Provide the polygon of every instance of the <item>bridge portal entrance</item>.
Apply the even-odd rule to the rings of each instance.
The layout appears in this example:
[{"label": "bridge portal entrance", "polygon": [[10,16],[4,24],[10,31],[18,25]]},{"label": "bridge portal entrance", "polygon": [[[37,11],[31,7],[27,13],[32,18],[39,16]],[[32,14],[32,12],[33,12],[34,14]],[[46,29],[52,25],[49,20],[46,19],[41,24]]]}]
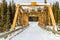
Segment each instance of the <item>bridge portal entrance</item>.
[{"label": "bridge portal entrance", "polygon": [[[12,30],[14,30],[16,25],[17,17],[19,20],[18,20],[19,22],[18,23],[20,23],[21,25],[27,27],[29,25],[29,21],[37,21],[38,20],[38,23],[39,25],[46,25],[47,22],[48,22],[49,25],[51,21],[51,24],[52,24],[53,28],[55,28],[56,23],[54,18],[54,16],[50,5],[47,4],[36,4],[36,2],[32,2],[31,5],[29,4],[29,5],[28,4],[27,5],[25,4],[25,5],[22,4],[19,4],[17,5],[16,12],[15,12],[14,20],[13,21],[12,27],[11,26]],[[40,6],[44,6],[47,7],[48,10],[48,13],[47,13],[48,15],[46,15],[46,12],[41,9],[41,10],[39,10],[38,11],[34,8],[37,7],[39,9],[38,7]],[[32,9],[32,11],[30,12],[30,10],[28,11],[28,9],[30,9],[30,7],[32,6],[33,9]],[[28,8],[28,9],[24,9],[24,8]],[[46,21],[46,19],[50,21]],[[24,6],[27,6],[27,7],[24,7]],[[24,8],[23,8],[24,7]],[[42,11],[41,11],[42,10]]]},{"label": "bridge portal entrance", "polygon": [[29,16],[28,21],[34,22],[37,22],[38,21],[38,17],[30,17]]}]

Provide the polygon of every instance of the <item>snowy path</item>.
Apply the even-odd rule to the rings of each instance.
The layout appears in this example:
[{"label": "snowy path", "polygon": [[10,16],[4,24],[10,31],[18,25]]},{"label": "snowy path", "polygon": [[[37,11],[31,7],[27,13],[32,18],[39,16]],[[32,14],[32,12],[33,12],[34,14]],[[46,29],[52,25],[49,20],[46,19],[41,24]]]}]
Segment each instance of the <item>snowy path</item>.
[{"label": "snowy path", "polygon": [[39,27],[37,22],[30,22],[30,24],[28,28],[18,35],[12,38],[11,40],[58,40],[60,39],[53,34],[48,33],[47,31]]}]

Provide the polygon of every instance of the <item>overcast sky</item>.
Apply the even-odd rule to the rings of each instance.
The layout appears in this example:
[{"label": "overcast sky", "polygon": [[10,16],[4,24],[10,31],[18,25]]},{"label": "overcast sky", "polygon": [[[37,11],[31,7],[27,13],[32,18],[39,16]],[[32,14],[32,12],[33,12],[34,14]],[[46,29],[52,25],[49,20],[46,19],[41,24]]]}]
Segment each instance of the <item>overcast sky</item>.
[{"label": "overcast sky", "polygon": [[[17,4],[24,3],[29,3],[35,1],[38,3],[44,3],[44,0],[15,0],[13,1]],[[60,4],[60,0],[47,0],[47,3],[52,3],[58,1]],[[7,0],[8,2],[12,0]],[[0,0],[1,3],[2,0]]]}]

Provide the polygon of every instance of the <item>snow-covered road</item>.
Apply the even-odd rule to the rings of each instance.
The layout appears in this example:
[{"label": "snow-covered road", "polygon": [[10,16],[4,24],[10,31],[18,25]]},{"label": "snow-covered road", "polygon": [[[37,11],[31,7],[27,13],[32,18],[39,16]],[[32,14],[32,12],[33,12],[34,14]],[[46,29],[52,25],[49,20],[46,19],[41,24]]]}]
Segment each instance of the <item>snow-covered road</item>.
[{"label": "snow-covered road", "polygon": [[25,30],[21,33],[11,39],[12,40],[60,40],[60,39],[53,34],[51,34],[45,30],[38,26],[38,22],[32,22],[28,23],[30,24],[26,30]]}]

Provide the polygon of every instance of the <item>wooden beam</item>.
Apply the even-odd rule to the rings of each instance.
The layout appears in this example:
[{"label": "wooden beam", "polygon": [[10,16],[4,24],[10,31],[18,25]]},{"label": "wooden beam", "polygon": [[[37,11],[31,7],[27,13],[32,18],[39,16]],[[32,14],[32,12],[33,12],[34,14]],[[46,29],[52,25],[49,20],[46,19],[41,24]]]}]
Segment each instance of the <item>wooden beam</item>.
[{"label": "wooden beam", "polygon": [[16,21],[18,16],[19,8],[20,10],[20,5],[18,3],[16,10],[13,22],[11,29],[12,27],[12,30],[15,30]]},{"label": "wooden beam", "polygon": [[49,14],[50,15],[53,27],[54,29],[56,25],[56,24],[53,13],[51,6],[48,6]]},{"label": "wooden beam", "polygon": [[22,6],[47,6],[51,4],[42,4],[32,3],[30,4],[26,3],[28,4],[25,3],[23,4],[19,4]]}]

